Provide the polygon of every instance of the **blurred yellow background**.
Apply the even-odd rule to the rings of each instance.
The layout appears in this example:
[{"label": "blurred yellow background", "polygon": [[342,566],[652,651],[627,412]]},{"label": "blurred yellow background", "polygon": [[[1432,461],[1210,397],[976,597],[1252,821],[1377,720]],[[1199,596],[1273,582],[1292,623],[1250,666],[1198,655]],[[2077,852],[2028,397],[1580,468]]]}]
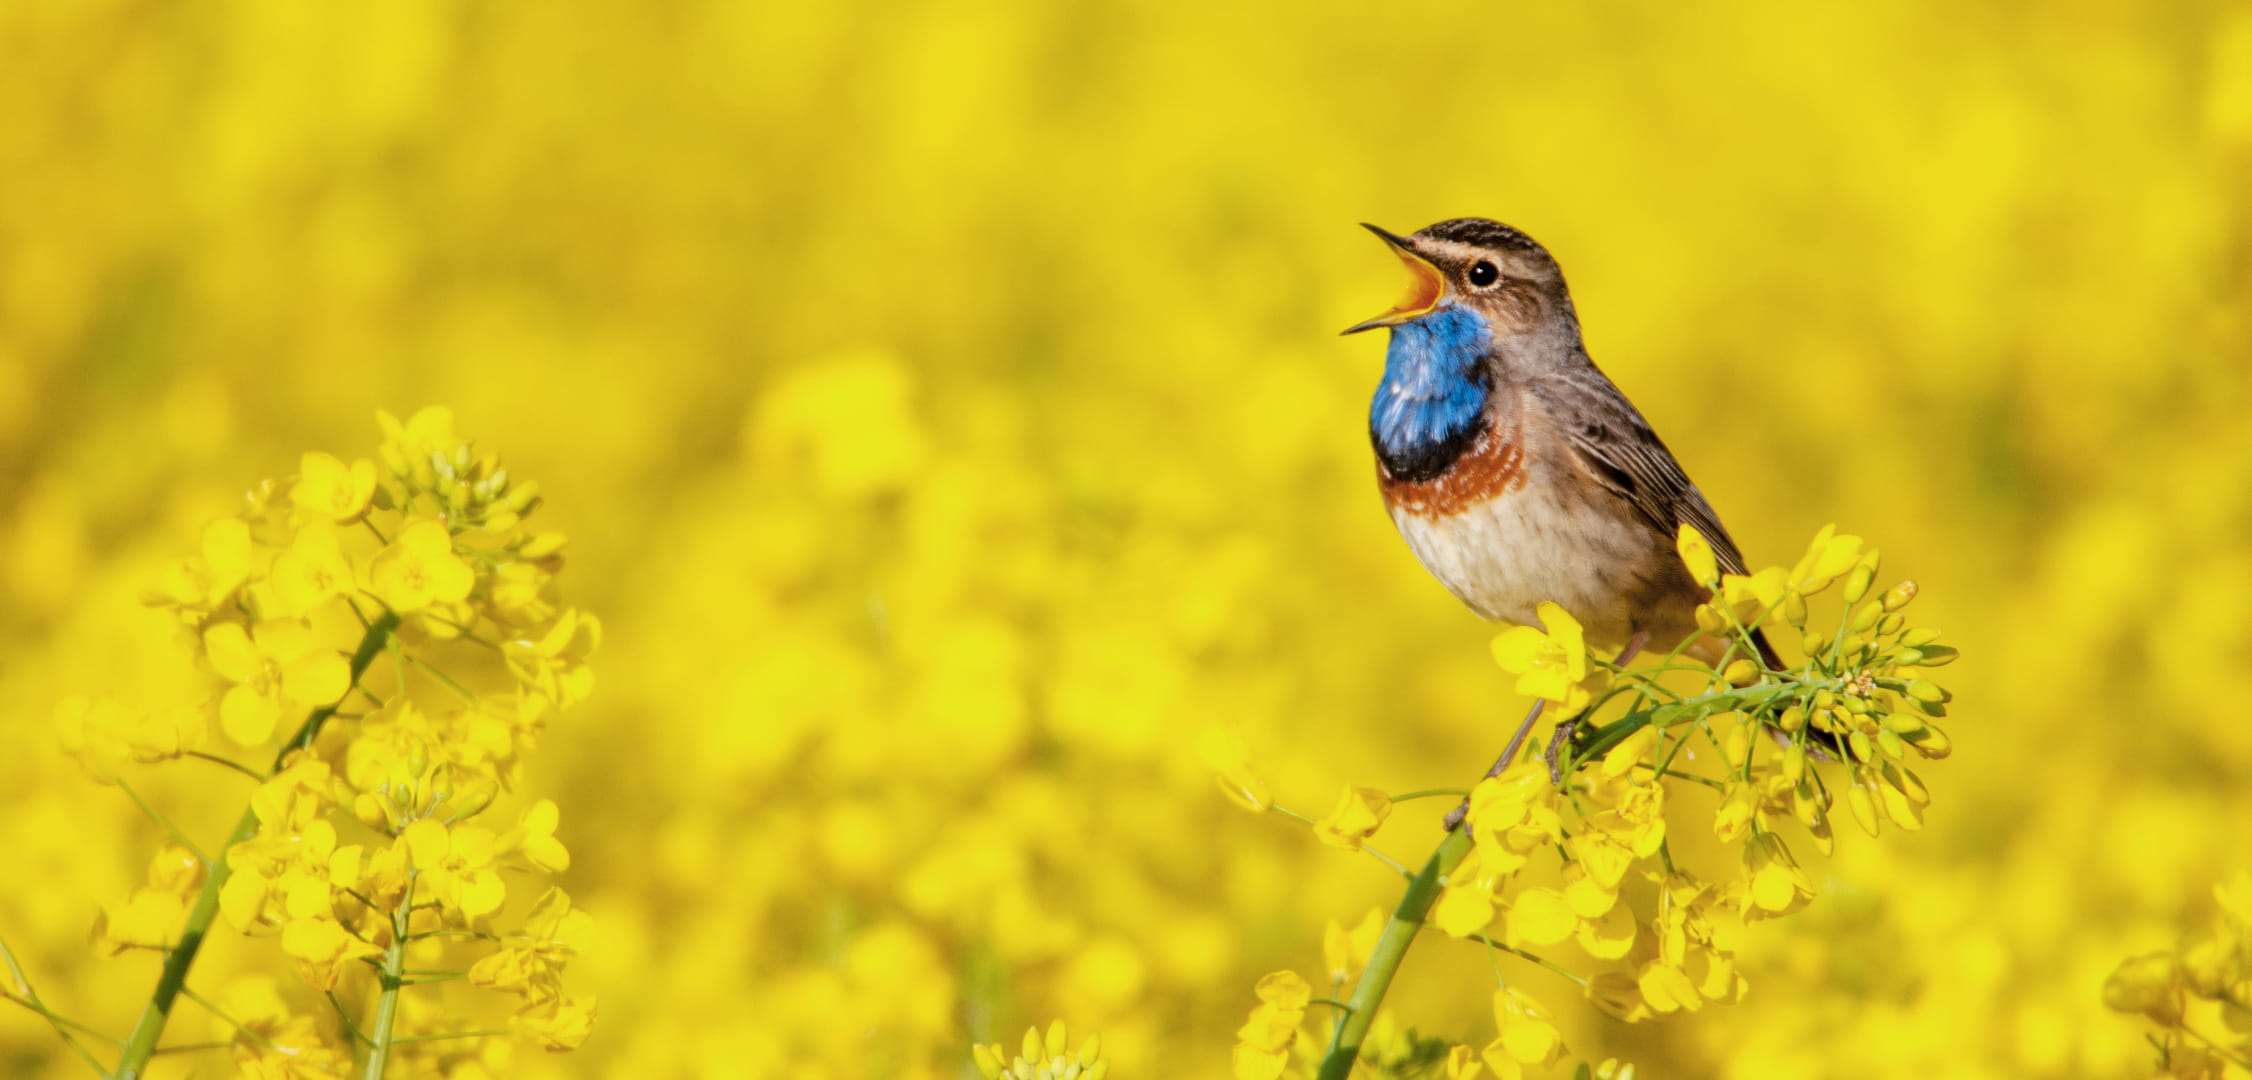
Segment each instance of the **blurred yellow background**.
[{"label": "blurred yellow background", "polygon": [[[1788,563],[1826,520],[1870,538],[1957,646],[1954,742],[1926,829],[1810,859],[1817,904],[1747,935],[1745,1004],[1629,1029],[1555,994],[1577,1054],[1624,1054],[1658,1077],[2043,1077],[2140,1075],[2150,1059],[2137,1022],[2101,1008],[2110,966],[2203,920],[2211,883],[2252,862],[2252,728],[2230,703],[2252,668],[2252,12],[2236,4],[1645,5],[838,3],[496,4],[326,3],[0,5],[0,819],[0,925],[54,1006],[122,1034],[155,976],[152,954],[98,960],[84,939],[96,909],[135,883],[162,833],[59,752],[50,715],[73,692],[177,703],[212,689],[140,594],[258,479],[292,472],[300,450],[369,454],[376,411],[438,403],[549,495],[544,523],[573,537],[566,592],[607,622],[594,697],[545,737],[528,785],[561,804],[572,894],[601,930],[573,977],[601,999],[601,1023],[577,1056],[525,1056],[524,1075],[960,1077],[969,1047],[1057,1017],[1103,1033],[1115,1077],[1220,1076],[1260,972],[1320,969],[1321,925],[1397,899],[1380,867],[1225,804],[1193,749],[1208,725],[1238,729],[1286,805],[1318,813],[1345,781],[1400,790],[1469,781],[1521,711],[1477,621],[1422,573],[1379,507],[1364,428],[1382,342],[1334,335],[1396,295],[1398,267],[1354,222],[1405,231],[1459,214],[1503,218],[1546,242],[1569,272],[1594,356],[1651,416],[1758,564]],[[1393,1000],[1403,1024],[1483,1042],[1491,977],[1473,948],[1424,941]],[[204,838],[240,813],[240,790],[189,762],[152,769],[145,790]],[[35,1016],[0,1011],[0,1072],[82,1076]],[[1376,844],[1415,859],[1437,838],[1435,801],[1401,812]]]}]

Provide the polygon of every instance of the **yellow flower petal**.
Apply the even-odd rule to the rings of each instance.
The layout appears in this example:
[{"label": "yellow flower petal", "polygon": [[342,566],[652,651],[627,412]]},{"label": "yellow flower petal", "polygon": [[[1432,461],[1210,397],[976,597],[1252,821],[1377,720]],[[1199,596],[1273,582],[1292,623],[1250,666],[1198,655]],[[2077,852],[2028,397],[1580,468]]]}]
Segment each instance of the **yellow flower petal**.
[{"label": "yellow flower petal", "polygon": [[262,745],[271,735],[280,717],[281,711],[279,704],[271,698],[259,693],[248,684],[240,684],[228,690],[221,702],[221,726],[231,740],[245,746]]},{"label": "yellow flower petal", "polygon": [[1508,915],[1508,932],[1511,942],[1544,945],[1559,943],[1571,935],[1580,921],[1561,893],[1548,888],[1532,888],[1520,893],[1511,904]]},{"label": "yellow flower petal", "polygon": [[1491,923],[1494,913],[1494,903],[1489,893],[1484,889],[1468,885],[1450,885],[1444,891],[1432,910],[1431,923],[1451,936],[1462,937],[1481,932]]},{"label": "yellow flower petal", "polygon": [[1490,648],[1495,661],[1505,670],[1518,674],[1532,670],[1555,646],[1540,630],[1525,626],[1512,626],[1498,634],[1492,641]]},{"label": "yellow flower petal", "polygon": [[206,630],[203,637],[205,655],[217,673],[231,681],[239,683],[249,679],[263,658],[253,646],[249,635],[242,624],[227,622],[216,624]]},{"label": "yellow flower petal", "polygon": [[1622,958],[1631,950],[1639,932],[1638,924],[1627,904],[1615,904],[1608,912],[1594,919],[1583,922],[1577,931],[1576,938],[1579,946],[1592,957],[1609,960]]},{"label": "yellow flower petal", "polygon": [[284,667],[282,673],[282,694],[291,700],[316,705],[327,705],[335,702],[350,689],[350,668],[344,658],[334,653],[314,652],[297,658]]}]

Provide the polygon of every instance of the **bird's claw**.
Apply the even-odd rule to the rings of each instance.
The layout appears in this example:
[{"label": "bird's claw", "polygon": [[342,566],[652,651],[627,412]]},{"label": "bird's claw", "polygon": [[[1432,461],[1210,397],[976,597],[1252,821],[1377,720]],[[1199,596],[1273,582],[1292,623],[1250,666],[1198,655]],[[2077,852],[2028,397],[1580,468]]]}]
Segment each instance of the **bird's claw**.
[{"label": "bird's claw", "polygon": [[1572,743],[1580,725],[1580,720],[1577,716],[1567,719],[1557,725],[1545,755],[1553,787],[1561,787],[1564,781],[1565,763],[1563,755],[1564,748]]}]

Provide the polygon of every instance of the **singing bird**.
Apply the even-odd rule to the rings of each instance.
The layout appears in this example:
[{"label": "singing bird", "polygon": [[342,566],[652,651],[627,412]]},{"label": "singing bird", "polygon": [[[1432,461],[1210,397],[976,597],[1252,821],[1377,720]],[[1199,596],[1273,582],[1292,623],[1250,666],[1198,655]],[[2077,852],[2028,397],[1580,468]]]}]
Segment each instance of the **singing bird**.
[{"label": "singing bird", "polygon": [[[1726,573],[1745,573],[1743,557],[1713,509],[1639,411],[1589,358],[1563,274],[1549,251],[1515,228],[1482,218],[1438,222],[1404,238],[1369,224],[1411,275],[1406,295],[1392,310],[1347,329],[1347,334],[1388,326],[1391,332],[1384,373],[1371,405],[1370,428],[1383,500],[1408,547],[1448,590],[1484,618],[1537,626],[1536,604],[1552,600],[1582,622],[1590,645],[1614,649],[1633,643],[1664,654],[1697,631],[1694,609],[1709,596],[1676,554],[1677,529],[1687,523],[1702,533]],[[1709,665],[1722,657],[1727,642],[1709,634],[1686,651]],[[1756,644],[1770,667],[1780,667],[1763,637]]]}]

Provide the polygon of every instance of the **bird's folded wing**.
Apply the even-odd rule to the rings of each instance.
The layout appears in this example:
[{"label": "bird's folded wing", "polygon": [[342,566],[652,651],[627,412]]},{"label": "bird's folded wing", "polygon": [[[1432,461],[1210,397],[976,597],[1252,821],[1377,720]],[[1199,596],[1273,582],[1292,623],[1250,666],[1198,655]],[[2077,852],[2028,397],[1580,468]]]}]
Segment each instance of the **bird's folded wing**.
[{"label": "bird's folded wing", "polygon": [[1553,418],[1568,440],[1586,474],[1598,484],[1627,501],[1642,518],[1670,541],[1682,523],[1692,525],[1707,539],[1723,572],[1746,574],[1745,559],[1713,509],[1641,415],[1601,374],[1590,369],[1591,379],[1553,382]]}]

